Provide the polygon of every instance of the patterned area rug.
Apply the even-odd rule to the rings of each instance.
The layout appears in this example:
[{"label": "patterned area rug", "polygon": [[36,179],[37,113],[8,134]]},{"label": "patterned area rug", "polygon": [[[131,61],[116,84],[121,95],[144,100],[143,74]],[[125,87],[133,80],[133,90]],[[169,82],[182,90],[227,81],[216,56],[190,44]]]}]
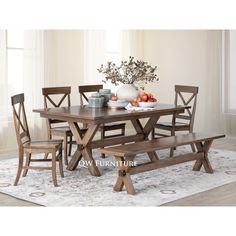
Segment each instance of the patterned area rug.
[{"label": "patterned area rug", "polygon": [[[134,196],[128,195],[125,190],[118,193],[113,191],[113,187],[116,181],[117,175],[116,167],[104,166],[113,160],[112,156],[102,160],[104,165],[99,167],[102,173],[102,177],[95,177],[91,176],[86,168],[82,167],[78,167],[76,171],[67,171],[64,167],[65,173],[65,178],[63,179],[58,175],[58,181],[59,187],[55,188],[51,181],[51,171],[38,171],[30,170],[27,177],[20,179],[18,186],[13,186],[13,184],[17,168],[17,158],[0,161],[0,192],[8,194],[15,197],[46,206],[157,206],[188,196],[236,181],[236,152],[213,149],[210,152],[209,157],[214,170],[214,174],[206,174],[202,168],[200,172],[192,172],[193,162],[186,163],[147,172],[133,176],[132,178],[136,192]],[[159,158],[164,158],[168,156],[169,151],[164,151],[158,152]],[[175,154],[186,153],[190,150],[184,147],[177,150]],[[143,155],[138,158],[139,162],[144,162],[148,159],[146,155]],[[94,151],[97,160],[102,161]]]}]

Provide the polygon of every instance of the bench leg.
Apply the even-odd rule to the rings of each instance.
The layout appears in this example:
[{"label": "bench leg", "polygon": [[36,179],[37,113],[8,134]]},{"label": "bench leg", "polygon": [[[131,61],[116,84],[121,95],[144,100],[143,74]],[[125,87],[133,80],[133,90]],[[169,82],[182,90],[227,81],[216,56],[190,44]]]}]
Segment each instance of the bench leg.
[{"label": "bench leg", "polygon": [[208,152],[212,144],[213,140],[207,140],[209,141],[205,141],[203,145],[203,143],[196,143],[196,145],[198,152],[203,152],[204,157],[203,158],[196,161],[193,168],[193,171],[200,171],[201,167],[203,166],[206,172],[209,173],[213,173],[213,171],[212,167],[208,158]]},{"label": "bench leg", "polygon": [[[131,179],[130,174],[129,174],[124,171],[122,171],[122,174],[121,174],[118,171],[119,177],[118,175],[117,181],[114,187],[114,191],[118,192],[122,191],[122,190],[125,185],[125,188],[128,194],[134,195],[135,194],[135,190]],[[122,175],[123,176],[119,176],[121,175]]]},{"label": "bench leg", "polygon": [[202,166],[202,161],[201,160],[197,160],[194,165],[193,167],[193,171],[200,171],[200,170]]},{"label": "bench leg", "polygon": [[205,153],[205,158],[203,160],[203,165],[205,169],[206,173],[213,173],[213,169],[208,158],[207,153]]},{"label": "bench leg", "polygon": [[116,183],[114,187],[114,191],[118,192],[122,191],[124,184],[123,180],[121,176],[118,176]]},{"label": "bench leg", "polygon": [[174,147],[170,148],[170,157],[173,157],[174,151]]},{"label": "bench leg", "polygon": [[[196,161],[193,168],[193,171],[200,171],[200,170],[202,166],[202,160],[200,159]],[[203,144],[201,143],[196,143],[196,145],[198,152],[203,152]]]},{"label": "bench leg", "polygon": [[130,176],[127,172],[126,174],[123,178],[122,176],[123,180],[123,182],[125,186],[127,193],[133,195],[135,194],[135,190]]},{"label": "bench leg", "polygon": [[[123,158],[125,157],[120,157],[116,156],[116,160],[119,162],[118,169],[119,167],[118,173],[118,177],[116,183],[114,187],[114,191],[118,191],[116,192],[122,191],[122,190],[125,185],[125,188],[128,194],[134,195],[135,194],[135,190],[129,173],[128,172],[129,168],[130,167],[125,165],[125,161],[128,161]],[[132,159],[135,157],[131,158]]]}]

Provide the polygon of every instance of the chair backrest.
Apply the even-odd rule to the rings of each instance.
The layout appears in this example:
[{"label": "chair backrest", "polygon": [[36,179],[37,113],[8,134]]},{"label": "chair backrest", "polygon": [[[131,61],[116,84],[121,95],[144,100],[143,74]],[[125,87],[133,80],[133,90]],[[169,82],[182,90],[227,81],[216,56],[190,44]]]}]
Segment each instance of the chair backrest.
[{"label": "chair backrest", "polygon": [[[55,107],[66,106],[70,107],[71,105],[70,97],[71,91],[71,87],[50,87],[46,88],[42,88],[42,93],[44,97],[44,108]],[[52,119],[48,119],[50,128],[52,123],[60,123],[65,121],[61,121]],[[56,102],[54,97],[53,99],[53,96],[57,96],[55,97],[59,100],[57,101]]]},{"label": "chair backrest", "polygon": [[82,107],[84,104],[84,99],[87,103],[88,101],[88,96],[87,98],[86,93],[96,92],[100,91],[98,90],[103,88],[103,85],[101,84],[97,84],[99,85],[84,85],[78,86],[78,88],[80,96],[80,103]]},{"label": "chair backrest", "polygon": [[17,140],[18,146],[19,148],[23,148],[23,144],[24,144],[31,141],[28,125],[27,120],[24,104],[24,94],[18,94],[11,97],[11,102],[13,109],[13,116],[15,129]]},{"label": "chair backrest", "polygon": [[185,114],[179,114],[175,116],[178,119],[186,120],[189,122],[190,130],[192,133],[193,129],[195,115],[196,109],[197,100],[198,88],[199,87],[191,86],[175,85],[175,105],[188,105],[192,107],[188,109],[187,108]]},{"label": "chair backrest", "polygon": [[[44,104],[45,108],[48,108],[48,102],[54,107],[60,107],[64,101],[67,103],[67,106],[71,106],[70,97],[71,91],[71,87],[50,87],[48,88],[42,88],[42,93],[44,97]],[[59,102],[55,102],[52,97],[54,95],[61,95]]]}]

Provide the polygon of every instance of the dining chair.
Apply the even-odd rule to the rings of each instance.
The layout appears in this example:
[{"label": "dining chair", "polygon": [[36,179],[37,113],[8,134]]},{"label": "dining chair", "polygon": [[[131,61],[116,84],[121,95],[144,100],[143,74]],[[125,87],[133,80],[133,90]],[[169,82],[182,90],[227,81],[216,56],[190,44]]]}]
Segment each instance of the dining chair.
[{"label": "dining chair", "polygon": [[[65,165],[68,165],[68,154],[70,157],[72,148],[73,141],[72,139],[73,135],[68,125],[66,125],[64,121],[62,121],[54,119],[47,119],[48,138],[52,140],[52,136],[63,137],[64,160]],[[49,87],[45,88],[42,88],[42,93],[44,97],[44,108],[55,107],[67,106],[70,107],[71,105],[70,97],[71,91],[71,87]],[[68,144],[69,146],[69,151],[68,148]]]},{"label": "dining chair", "polygon": [[[100,126],[99,131],[100,129],[101,135],[101,140],[109,138],[117,137],[126,135],[125,134],[125,129],[126,123],[118,123],[114,122],[116,123],[107,123],[104,125]],[[80,102],[81,106],[85,105],[84,100],[88,103],[88,93],[95,92],[99,92],[99,89],[103,89],[103,85],[102,84],[98,84],[96,85],[84,85],[78,86],[78,88],[80,96]],[[120,133],[116,134],[108,134],[108,131],[113,131],[116,130],[120,130]],[[84,128],[85,128],[87,124],[84,124]],[[104,153],[103,155],[102,153],[102,157],[105,157]]]},{"label": "dining chair", "polygon": [[[18,169],[14,185],[15,187],[18,183],[23,169],[24,169],[23,176],[24,177],[26,176],[29,169],[44,170],[52,170],[52,180],[55,187],[59,185],[57,184],[56,169],[56,162],[59,162],[59,166],[60,172],[61,177],[64,177],[62,158],[62,140],[37,141],[31,141],[24,104],[24,94],[18,94],[11,97],[11,101],[13,109],[13,116],[16,135],[18,147],[19,155],[18,165]],[[31,158],[32,154],[51,154],[53,158],[49,159],[40,158],[33,159]],[[30,162],[51,162],[51,166],[30,166]],[[24,154],[27,157],[24,164]]]},{"label": "dining chair", "polygon": [[[191,106],[192,107],[185,110],[187,111],[183,114],[174,114],[172,117],[172,121],[170,122],[158,122],[154,127],[152,133],[152,139],[156,138],[156,136],[159,137],[163,137],[174,136],[176,132],[181,131],[187,131],[192,134],[193,130],[194,122],[196,110],[197,101],[198,87],[192,86],[175,85],[175,98],[174,103],[176,106],[179,105]],[[156,129],[160,130],[164,130],[171,133],[169,134],[171,135],[164,133],[156,132]],[[170,153],[170,155],[172,158],[174,151],[175,148],[171,148]],[[191,144],[192,151],[195,152],[195,148],[193,144]]]}]

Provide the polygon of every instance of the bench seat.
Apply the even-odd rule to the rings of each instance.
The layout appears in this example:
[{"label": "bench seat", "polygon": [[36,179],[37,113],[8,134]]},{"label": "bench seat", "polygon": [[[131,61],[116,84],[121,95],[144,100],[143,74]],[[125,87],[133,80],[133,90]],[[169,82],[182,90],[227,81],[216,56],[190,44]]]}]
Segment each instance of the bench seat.
[{"label": "bench seat", "polygon": [[[222,134],[218,135],[201,133],[188,133],[190,134],[185,134],[157,139],[139,142],[99,149],[98,152],[105,154],[112,155],[119,161],[118,169],[118,178],[113,190],[117,191],[121,191],[124,185],[129,194],[135,194],[135,192],[130,175],[141,173],[145,171],[150,171],[155,169],[178,164],[186,162],[196,160],[195,164],[193,168],[194,171],[199,171],[203,165],[207,173],[213,173],[213,170],[210,164],[208,157],[208,152],[212,143],[214,139],[218,139],[226,136]],[[185,154],[169,158],[163,160],[159,160],[155,152],[162,149],[172,148],[179,146],[188,145],[193,144],[197,147],[197,152]],[[150,154],[154,155],[155,154],[157,158],[154,162],[151,158],[151,161],[135,166],[131,166],[127,165],[128,161],[133,161],[137,154],[141,154],[144,153],[148,153],[150,158]]]},{"label": "bench seat", "polygon": [[190,134],[185,134],[176,136],[172,136],[158,139],[154,139],[149,141],[145,141],[128,144],[117,146],[101,149],[98,151],[107,154],[108,154],[116,156],[124,156],[135,155],[152,151],[155,151],[172,147],[174,147],[186,145],[193,143],[205,141],[225,137],[225,135],[215,135],[199,133],[188,133]]}]

